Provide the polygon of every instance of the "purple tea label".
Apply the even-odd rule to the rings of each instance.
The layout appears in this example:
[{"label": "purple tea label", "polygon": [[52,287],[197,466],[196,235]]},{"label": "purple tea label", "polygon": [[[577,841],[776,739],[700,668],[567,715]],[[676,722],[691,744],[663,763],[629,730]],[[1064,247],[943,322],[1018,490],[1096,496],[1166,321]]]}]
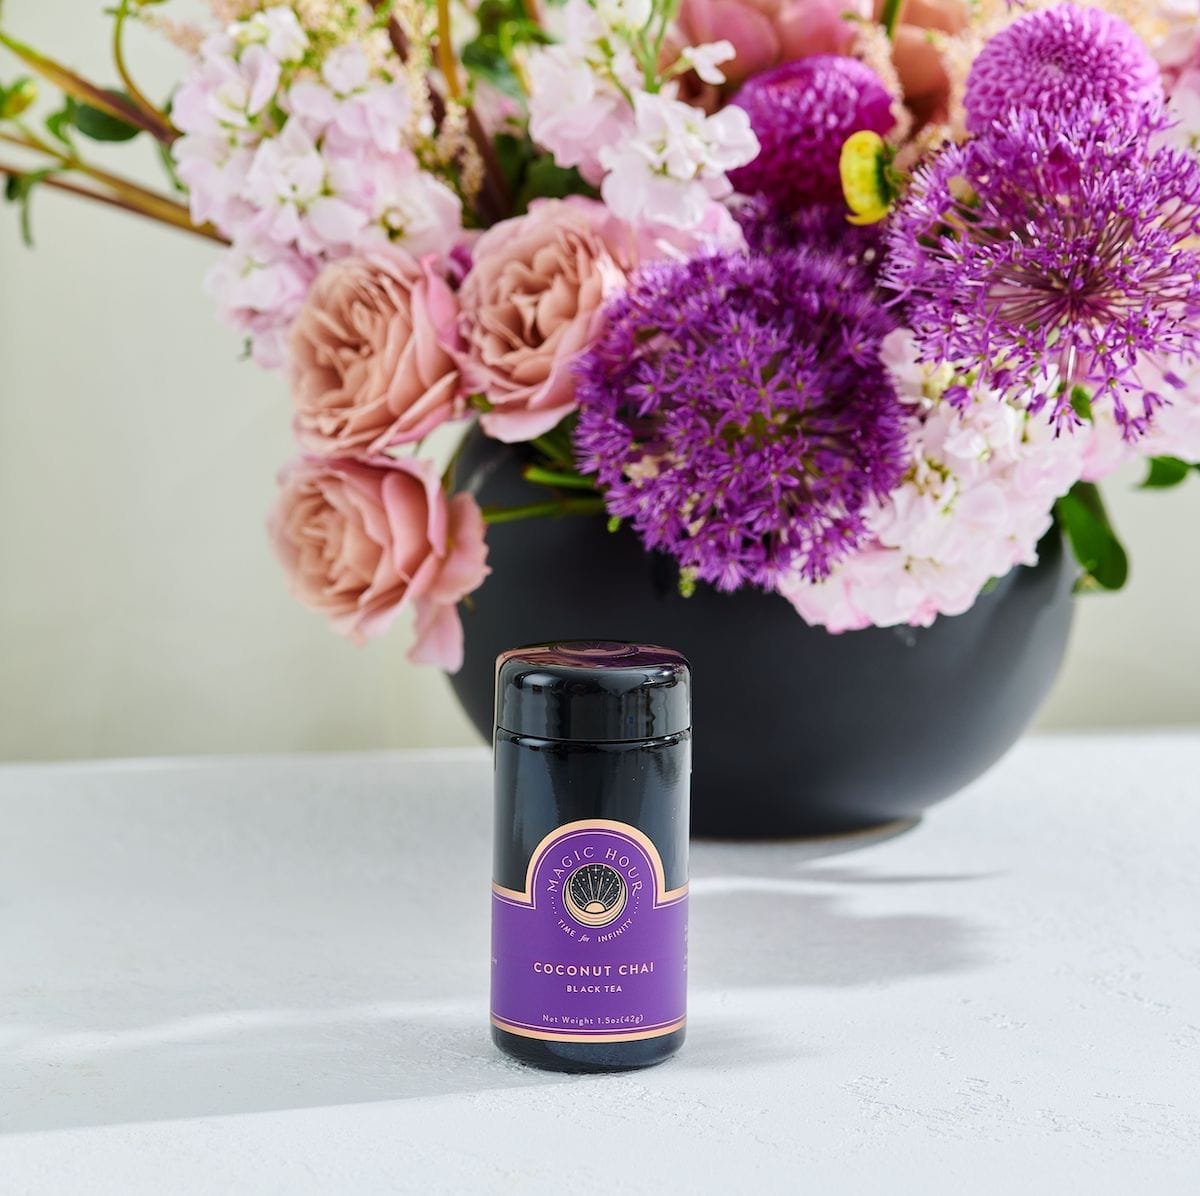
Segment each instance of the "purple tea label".
[{"label": "purple tea label", "polygon": [[530,861],[523,892],[493,885],[492,968],[492,1024],[521,1036],[563,1041],[622,1041],[668,1034],[682,1027],[686,1016],[687,885],[667,891],[661,857],[649,838],[632,826],[615,821],[591,820],[562,825],[539,844]]}]

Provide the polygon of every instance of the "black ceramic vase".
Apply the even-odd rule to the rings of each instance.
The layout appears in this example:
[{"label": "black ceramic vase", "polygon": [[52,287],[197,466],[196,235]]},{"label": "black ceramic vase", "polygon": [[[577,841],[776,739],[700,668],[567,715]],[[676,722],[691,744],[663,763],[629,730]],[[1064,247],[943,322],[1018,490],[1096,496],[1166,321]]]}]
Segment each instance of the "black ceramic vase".
[{"label": "black ceramic vase", "polygon": [[[1043,542],[1038,566],[1014,570],[962,616],[939,618],[931,628],[872,629],[839,635],[806,625],[782,597],[755,591],[724,594],[702,585],[690,599],[679,596],[674,562],[646,551],[628,528],[611,534],[601,516],[567,516],[498,524],[488,529],[491,574],[463,611],[466,639],[464,668],[451,679],[456,695],[481,735],[491,737],[495,659],[501,651],[524,644],[569,639],[620,639],[666,645],[686,654],[694,673],[693,835],[716,837],[790,837],[841,833],[912,818],[980,776],[1011,747],[1036,713],[1060,667],[1071,625],[1073,572],[1056,532]],[[459,486],[472,488],[482,506],[514,507],[545,500],[547,492],[521,478],[524,448],[490,441],[472,431],[458,463]]]}]

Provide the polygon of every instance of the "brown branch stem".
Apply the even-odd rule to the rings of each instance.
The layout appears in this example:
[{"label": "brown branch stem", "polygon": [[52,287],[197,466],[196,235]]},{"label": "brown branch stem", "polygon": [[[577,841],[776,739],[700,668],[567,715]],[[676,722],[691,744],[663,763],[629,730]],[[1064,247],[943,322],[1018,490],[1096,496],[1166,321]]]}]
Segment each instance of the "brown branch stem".
[{"label": "brown branch stem", "polygon": [[473,107],[467,106],[466,113],[469,133],[481,156],[485,170],[481,197],[485,201],[495,220],[502,219],[511,214],[511,196],[491,138],[486,133]]},{"label": "brown branch stem", "polygon": [[[223,236],[209,225],[197,226],[186,219],[182,220],[140,206],[121,196],[87,188],[57,177],[48,177],[39,181],[40,185],[146,218],[224,245],[229,243]],[[0,175],[18,177],[32,173],[27,169],[0,161]]]},{"label": "brown branch stem", "polygon": [[162,216],[166,221],[181,226],[193,226],[187,207],[168,196],[145,187],[129,179],[93,166],[74,156],[64,153],[48,143],[30,135],[16,136],[0,132],[0,141],[53,158],[65,170],[78,172],[105,186],[128,202],[137,204],[140,210]]},{"label": "brown branch stem", "polygon": [[462,89],[458,74],[458,66],[453,49],[449,0],[437,0],[437,56],[439,68],[445,80],[450,99],[457,100],[462,97]]},{"label": "brown branch stem", "polygon": [[[509,215],[511,208],[511,197],[493,145],[473,108],[466,105],[468,132],[480,155],[484,166],[483,188],[480,198],[484,223],[492,223]],[[460,93],[449,28],[449,9],[447,0],[439,0],[438,61],[450,94],[456,99]],[[408,40],[397,19],[393,17],[389,20],[388,31],[393,49],[402,61],[407,59],[409,52]],[[436,125],[440,128],[445,116],[445,101],[436,88],[429,82],[431,114]],[[386,7],[388,0],[369,0],[373,9],[379,12]],[[446,23],[443,30],[443,9]]]}]

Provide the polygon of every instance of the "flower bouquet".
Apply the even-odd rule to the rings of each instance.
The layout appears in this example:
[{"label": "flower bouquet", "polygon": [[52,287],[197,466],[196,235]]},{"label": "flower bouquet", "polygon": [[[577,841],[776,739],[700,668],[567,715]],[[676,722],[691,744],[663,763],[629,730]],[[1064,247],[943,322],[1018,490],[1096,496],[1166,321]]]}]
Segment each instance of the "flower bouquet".
[{"label": "flower bouquet", "polygon": [[[998,0],[769,0],[212,0],[208,26],[179,22],[157,0],[121,0],[112,11],[116,86],[99,86],[4,30],[0,40],[25,70],[0,90],[0,141],[23,159],[0,164],[25,221],[38,188],[59,187],[219,242],[207,284],[223,319],[242,333],[254,362],[287,375],[299,456],[283,469],[270,535],[298,598],[355,640],[381,635],[405,607],[413,612],[413,660],[458,669],[472,594],[487,576],[490,524],[588,515],[671,560],[678,592],[760,590],[784,596],[799,620],[834,633],[930,624],[964,612],[1016,567],[1037,562],[1039,545],[1057,523],[1079,560],[1082,587],[1119,589],[1128,568],[1096,483],[1137,457],[1154,488],[1183,483],[1200,457],[1200,12],[1189,0],[1084,5]],[[514,506],[483,505],[456,467],[442,429],[466,423],[512,449],[537,499]],[[159,103],[137,86],[122,35],[133,21],[152,25],[186,52],[179,86]],[[155,190],[93,164],[84,143],[156,138],[169,182]],[[63,93],[63,103],[37,120],[36,75]]]}]

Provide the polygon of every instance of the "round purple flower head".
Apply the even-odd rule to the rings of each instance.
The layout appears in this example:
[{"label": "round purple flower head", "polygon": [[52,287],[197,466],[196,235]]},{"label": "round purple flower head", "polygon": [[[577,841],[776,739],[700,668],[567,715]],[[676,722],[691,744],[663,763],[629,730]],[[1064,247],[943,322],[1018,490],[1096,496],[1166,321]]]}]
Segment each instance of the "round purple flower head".
[{"label": "round purple flower head", "polygon": [[1088,387],[1094,402],[1108,401],[1128,439],[1142,434],[1166,397],[1141,383],[1141,367],[1149,363],[1174,386],[1171,361],[1200,351],[1200,162],[1182,151],[1153,147],[1162,122],[1143,116],[1139,124],[1120,123],[1106,110],[1094,106],[1046,120],[1034,112],[1013,113],[965,146],[951,146],[918,172],[887,230],[887,257],[880,281],[904,300],[906,321],[916,334],[925,360],[950,362],[964,372],[978,370],[982,381],[1039,410],[1049,405],[1056,423],[1076,423],[1071,390],[1076,384]]},{"label": "round purple flower head", "polygon": [[1034,110],[1047,120],[1086,104],[1099,104],[1120,116],[1162,103],[1163,94],[1159,67],[1138,35],[1124,21],[1100,9],[1062,5],[1027,14],[988,41],[972,66],[964,98],[968,130],[977,134],[1018,108]]},{"label": "round purple flower head", "polygon": [[768,255],[800,249],[812,249],[839,259],[849,266],[859,266],[875,275],[882,255],[882,224],[856,226],[848,222],[845,200],[826,204],[811,204],[796,208],[781,208],[760,195],[739,198],[731,210],[743,233],[747,245],[753,254]]},{"label": "round purple flower head", "polygon": [[766,258],[734,253],[647,265],[606,311],[606,327],[578,365],[579,421],[575,439],[585,471],[597,474],[611,515],[630,519],[648,547],[670,552],[684,569],[726,591],[750,583],[769,588],[794,569],[812,580],[821,578],[864,537],[863,508],[870,498],[883,498],[898,484],[906,465],[901,406],[880,357],[880,343],[894,325],[861,272],[814,252],[786,252]]},{"label": "round purple flower head", "polygon": [[761,193],[782,206],[795,206],[816,201],[835,202],[842,198],[839,160],[843,143],[852,133],[867,129],[885,135],[894,125],[891,97],[876,74],[859,60],[831,55],[818,55],[784,64],[748,80],[731,102],[745,110],[762,149],[754,160],[729,174],[735,189],[746,194]]}]

